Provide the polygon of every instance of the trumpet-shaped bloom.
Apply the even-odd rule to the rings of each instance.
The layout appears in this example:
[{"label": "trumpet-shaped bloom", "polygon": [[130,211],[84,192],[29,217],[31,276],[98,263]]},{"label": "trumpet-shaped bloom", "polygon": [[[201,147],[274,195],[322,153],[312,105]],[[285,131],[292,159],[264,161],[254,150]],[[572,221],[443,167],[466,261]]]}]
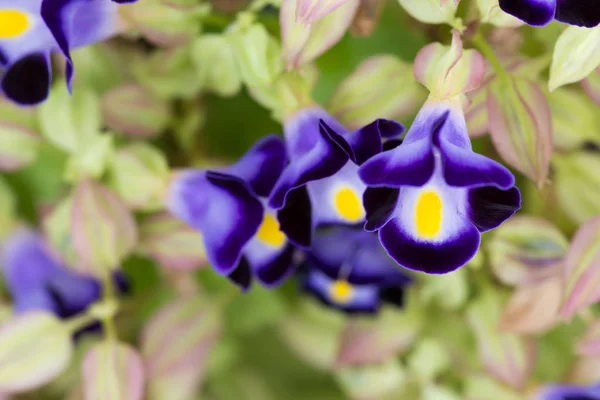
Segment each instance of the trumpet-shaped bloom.
[{"label": "trumpet-shaped bloom", "polygon": [[187,170],[178,174],[170,184],[167,208],[175,216],[202,233],[208,259],[218,273],[225,275],[244,289],[249,288],[253,275],[264,285],[269,287],[278,285],[293,272],[292,258],[294,250],[284,234],[280,230],[275,211],[266,206],[266,199],[285,166],[287,160],[283,141],[275,135],[265,137],[255,144],[237,163],[221,170]]},{"label": "trumpet-shaped bloom", "polygon": [[[15,312],[19,313],[28,311],[39,310],[50,311],[63,318],[67,318],[83,311],[91,304],[101,298],[101,287],[98,281],[88,276],[80,275],[62,264],[52,257],[45,245],[41,236],[30,230],[20,229],[3,242],[1,260],[4,278],[13,300]],[[123,277],[115,274],[115,282],[121,291],[125,290],[127,285]]]},{"label": "trumpet-shaped bloom", "polygon": [[362,203],[362,197],[366,187],[358,177],[358,166],[372,156],[382,150],[382,137],[396,137],[404,131],[404,127],[396,122],[380,119],[356,131],[349,131],[322,109],[316,107],[300,111],[285,124],[285,136],[290,162],[275,185],[269,199],[269,206],[277,210],[281,228],[296,245],[302,247],[309,247],[316,227],[322,224],[335,224],[354,225],[364,222],[365,212]]},{"label": "trumpet-shaped bloom", "polygon": [[124,0],[0,0],[0,68],[5,69],[0,84],[1,91],[10,99],[22,105],[33,105],[45,100],[49,92],[52,74],[49,53],[60,50],[67,59],[66,75],[69,86],[73,75],[73,67],[70,57],[70,49],[86,45],[103,40],[117,32],[118,27],[117,14],[117,3],[125,3],[133,1]]},{"label": "trumpet-shaped bloom", "polygon": [[337,227],[320,231],[316,235],[310,252],[306,255],[307,267],[302,279],[303,288],[312,293],[323,303],[347,312],[364,312],[371,313],[378,310],[382,301],[388,301],[401,307],[403,300],[403,288],[412,282],[411,277],[400,268],[384,251],[375,234],[353,227]]},{"label": "trumpet-shaped bloom", "polygon": [[365,207],[367,211],[367,222],[364,228],[370,231],[378,230],[382,245],[399,264],[407,268],[423,272],[440,274],[452,271],[467,263],[477,252],[480,242],[480,233],[493,229],[515,213],[520,207],[520,193],[514,185],[515,179],[511,172],[500,164],[472,151],[464,118],[459,102],[438,102],[430,101],[422,108],[401,145],[393,149],[374,156],[361,166],[359,173],[361,178],[370,188],[365,194]]},{"label": "trumpet-shaped bloom", "polygon": [[546,388],[539,393],[535,399],[536,400],[595,400],[600,399],[600,385],[590,387],[567,385],[554,385]]},{"label": "trumpet-shaped bloom", "polygon": [[546,25],[554,19],[568,24],[580,26],[591,27],[597,26],[600,22],[600,8],[596,0],[500,0],[499,4],[502,10],[522,20],[530,25],[539,26]]}]

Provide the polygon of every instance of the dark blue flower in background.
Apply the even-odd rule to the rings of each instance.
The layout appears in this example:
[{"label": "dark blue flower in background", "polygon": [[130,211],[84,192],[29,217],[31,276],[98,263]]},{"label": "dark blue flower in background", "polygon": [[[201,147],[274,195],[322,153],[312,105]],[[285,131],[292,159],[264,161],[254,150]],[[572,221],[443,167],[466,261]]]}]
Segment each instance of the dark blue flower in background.
[{"label": "dark blue flower in background", "polygon": [[535,400],[600,400],[600,385],[590,386],[592,387],[568,385],[553,385],[544,389],[536,396]]},{"label": "dark blue flower in background", "polygon": [[36,105],[47,98],[51,84],[52,71],[50,61],[50,52],[61,51],[67,60],[66,76],[69,87],[73,74],[73,68],[69,50],[103,40],[115,34],[118,30],[117,3],[125,3],[133,1],[115,0],[0,0],[0,66],[4,71],[0,83],[1,91],[11,100],[22,105]]},{"label": "dark blue flower in background", "polygon": [[439,274],[453,271],[468,262],[477,252],[480,242],[480,233],[493,229],[515,213],[520,207],[520,193],[514,185],[515,179],[511,172],[500,164],[472,151],[464,117],[459,105],[431,102],[422,108],[402,143],[397,147],[373,156],[360,167],[359,173],[364,183],[370,187],[365,193],[364,202],[367,214],[366,231],[379,231],[379,237],[384,248],[400,265],[413,270]]},{"label": "dark blue flower in background", "polygon": [[280,231],[275,212],[266,205],[266,199],[285,166],[287,159],[282,138],[272,135],[259,140],[236,164],[221,170],[186,170],[176,175],[170,184],[167,208],[174,215],[201,233],[203,237],[208,259],[219,274],[227,276],[244,289],[248,289],[254,276],[265,286],[270,287],[277,286],[294,272],[293,257],[294,249],[284,234]]},{"label": "dark blue flower in background", "polygon": [[[100,299],[102,292],[101,284],[94,278],[79,274],[65,266],[55,259],[46,247],[42,237],[36,232],[22,228],[16,231],[3,242],[1,258],[2,269],[7,288],[12,297],[15,312],[20,313],[36,310],[42,310],[51,312],[63,318],[67,318],[82,312],[90,305]],[[122,274],[114,274],[115,283],[120,292],[127,291],[127,282]]]},{"label": "dark blue flower in background", "polygon": [[499,4],[502,10],[520,19],[529,25],[540,26],[546,25],[554,19],[568,24],[587,27],[596,27],[600,22],[600,3],[596,0],[499,0]]},{"label": "dark blue flower in background", "polygon": [[295,245],[304,248],[310,247],[316,227],[322,224],[335,224],[354,225],[364,222],[365,212],[362,203],[363,192],[366,188],[358,176],[358,166],[370,157],[382,150],[382,137],[395,137],[403,133],[404,127],[396,122],[384,120],[378,120],[356,131],[349,131],[321,108],[315,107],[301,110],[284,124],[284,133],[290,162],[275,185],[269,199],[269,206],[278,210],[278,218],[281,228]]},{"label": "dark blue flower in background", "polygon": [[315,236],[311,250],[306,253],[305,266],[300,278],[303,288],[314,295],[326,305],[351,313],[375,313],[384,301],[402,306],[404,289],[412,282],[412,278],[387,255],[375,234],[365,231],[361,228],[342,226],[320,229]]}]

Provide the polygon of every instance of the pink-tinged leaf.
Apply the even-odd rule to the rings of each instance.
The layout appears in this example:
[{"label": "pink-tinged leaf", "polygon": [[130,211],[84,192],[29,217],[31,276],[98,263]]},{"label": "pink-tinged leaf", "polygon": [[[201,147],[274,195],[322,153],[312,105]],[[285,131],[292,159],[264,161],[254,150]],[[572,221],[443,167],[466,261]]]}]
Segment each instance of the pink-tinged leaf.
[{"label": "pink-tinged leaf", "polygon": [[537,334],[542,333],[554,326],[559,322],[559,310],[562,286],[560,277],[558,275],[539,283],[529,286],[523,286],[517,289],[509,301],[500,318],[499,325],[501,330],[513,333],[522,334]]},{"label": "pink-tinged leaf", "polygon": [[416,313],[400,312],[390,309],[384,309],[375,320],[353,320],[348,323],[341,335],[341,341],[337,357],[336,365],[341,367],[355,365],[379,363],[395,357],[405,349],[410,346],[422,327],[422,320]]},{"label": "pink-tinged leaf", "polygon": [[154,137],[163,131],[166,127],[170,119],[170,109],[167,102],[156,97],[153,93],[139,85],[133,84],[127,84],[110,90],[102,97],[102,112],[105,122],[109,128],[119,133],[143,138]]},{"label": "pink-tinged leaf", "polygon": [[52,314],[43,312],[29,312],[7,319],[0,327],[0,392],[6,394],[23,392],[35,389],[53,380],[67,367],[71,359],[73,350],[72,345],[71,332],[64,323]]},{"label": "pink-tinged leaf", "polygon": [[583,356],[588,357],[600,357],[600,320],[596,320],[589,325],[587,330],[584,336],[578,342],[576,347],[577,353]]},{"label": "pink-tinged leaf", "polygon": [[569,382],[580,385],[596,385],[600,380],[600,357],[582,357],[577,359],[572,367],[567,380]]},{"label": "pink-tinged leaf", "polygon": [[191,296],[177,299],[160,309],[148,323],[141,334],[141,349],[145,362],[148,379],[148,398],[158,400],[166,398],[173,400],[186,399],[191,397],[201,383],[209,354],[221,334],[222,321],[218,309],[204,298],[199,296]]},{"label": "pink-tinged leaf", "polygon": [[585,92],[596,105],[600,106],[600,68],[598,68],[590,74],[587,78],[582,81],[582,85]]},{"label": "pink-tinged leaf", "polygon": [[328,110],[345,126],[351,129],[357,129],[369,123],[378,118],[399,119],[413,114],[422,104],[425,99],[425,92],[414,78],[411,66],[395,56],[386,54],[374,56],[364,61],[337,87],[328,104]]},{"label": "pink-tinged leaf", "polygon": [[283,57],[288,68],[295,69],[310,62],[332,47],[341,39],[352,23],[360,2],[359,0],[348,0],[324,17],[310,25],[303,24],[296,21],[296,7],[299,0],[286,0],[281,3],[280,15],[281,36]]},{"label": "pink-tinged leaf", "polygon": [[82,364],[84,400],[142,400],[144,396],[145,373],[143,361],[135,349],[126,344],[113,341],[105,341],[91,347],[86,354]]},{"label": "pink-tinged leaf", "polygon": [[34,161],[37,155],[40,142],[39,136],[33,131],[27,127],[17,123],[5,121],[0,121],[0,170],[5,171],[10,171],[17,170],[28,165]]},{"label": "pink-tinged leaf", "polygon": [[463,50],[463,45],[459,31],[453,30],[452,46],[445,46],[439,43],[431,43],[420,50],[416,57],[413,70],[416,79],[429,89],[432,97],[439,99],[446,99],[475,90],[483,83],[486,70],[485,58],[475,50]]},{"label": "pink-tinged leaf", "polygon": [[[298,0],[296,10],[296,22],[309,25],[316,22],[336,9],[349,0]],[[284,0],[283,3],[288,2],[293,0]]]},{"label": "pink-tinged leaf", "polygon": [[485,88],[481,88],[471,93],[469,97],[470,101],[465,111],[465,118],[470,138],[475,138],[483,136],[488,133],[488,124],[487,101],[487,91]]},{"label": "pink-tinged leaf", "polygon": [[208,262],[201,234],[179,220],[173,217],[170,213],[164,212],[154,215],[143,220],[139,226],[140,232],[140,250],[151,257],[165,268],[177,270],[194,270],[208,265]]},{"label": "pink-tinged leaf", "polygon": [[80,261],[72,267],[84,273],[100,276],[104,276],[106,272],[117,268],[124,259],[135,247],[137,240],[137,227],[133,216],[121,200],[111,191],[97,182],[90,180],[85,180],[78,184],[73,194],[71,216],[71,234],[73,246]]},{"label": "pink-tinged leaf", "polygon": [[590,305],[600,301],[600,215],[591,219],[581,226],[573,238],[565,259],[562,276],[563,280],[563,302],[561,308],[561,314],[566,318],[570,318],[577,312],[582,310]]},{"label": "pink-tinged leaf", "polygon": [[497,379],[516,389],[522,389],[526,384],[535,364],[535,343],[532,339],[502,332],[498,329],[498,325],[503,301],[500,294],[489,288],[476,300],[472,303],[468,310],[467,315],[469,323],[474,332],[477,341],[480,358],[486,370]]},{"label": "pink-tinged leaf", "polygon": [[562,232],[551,223],[541,218],[522,215],[512,218],[493,232],[491,240],[487,243],[489,258],[492,270],[496,277],[504,283],[512,286],[529,285],[542,282],[552,277],[560,274],[560,269],[568,248],[569,242]]},{"label": "pink-tinged leaf", "polygon": [[549,102],[538,83],[527,79],[506,77],[502,79],[496,79],[491,86],[487,101],[489,120],[489,128],[494,145],[504,160],[513,167],[517,169],[534,181],[539,186],[544,185],[547,180],[553,143],[552,124]]}]

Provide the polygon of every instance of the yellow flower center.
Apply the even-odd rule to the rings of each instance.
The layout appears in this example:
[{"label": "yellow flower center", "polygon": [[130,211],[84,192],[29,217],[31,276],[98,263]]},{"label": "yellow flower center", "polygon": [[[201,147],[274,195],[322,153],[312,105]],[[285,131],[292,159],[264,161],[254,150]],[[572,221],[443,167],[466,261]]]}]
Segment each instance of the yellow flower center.
[{"label": "yellow flower center", "polygon": [[335,196],[335,207],[338,213],[345,219],[353,222],[357,221],[361,219],[363,215],[363,210],[360,198],[356,194],[351,188],[345,187],[337,192]]},{"label": "yellow flower center", "polygon": [[442,219],[442,202],[440,197],[435,191],[424,191],[418,198],[415,211],[415,221],[418,234],[423,237],[429,239],[434,238],[440,231]]},{"label": "yellow flower center", "polygon": [[351,298],[353,294],[353,287],[349,282],[341,280],[336,280],[332,285],[329,291],[330,298],[336,303],[341,304],[346,304]]},{"label": "yellow flower center", "polygon": [[17,10],[0,10],[0,39],[6,39],[13,38],[19,36],[28,30],[29,26],[29,20],[28,15],[21,11]]},{"label": "yellow flower center", "polygon": [[286,239],[285,235],[280,231],[278,222],[274,216],[269,214],[266,214],[261,224],[257,233],[258,239],[267,244],[274,247],[280,247],[285,243]]}]

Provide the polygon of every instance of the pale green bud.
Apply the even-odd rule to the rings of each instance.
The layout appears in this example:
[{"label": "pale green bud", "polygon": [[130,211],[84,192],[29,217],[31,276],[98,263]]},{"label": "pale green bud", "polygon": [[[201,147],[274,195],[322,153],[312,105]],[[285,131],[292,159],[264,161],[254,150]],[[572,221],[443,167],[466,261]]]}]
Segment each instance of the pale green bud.
[{"label": "pale green bud", "polygon": [[116,87],[105,93],[102,99],[102,111],[105,123],[111,129],[119,133],[143,138],[156,136],[161,133],[167,126],[170,120],[170,110],[169,103],[165,100],[159,98],[147,89],[135,84],[127,84],[122,86]]},{"label": "pale green bud", "polygon": [[368,124],[378,118],[399,119],[412,115],[421,105],[425,99],[425,92],[413,76],[412,67],[393,55],[381,55],[371,57],[362,63],[337,87],[328,104],[328,110],[343,124],[351,129],[357,129]]},{"label": "pale green bud", "polygon": [[71,332],[65,324],[52,314],[44,312],[28,312],[13,317],[3,322],[0,332],[0,392],[4,394],[28,391],[41,386],[53,380],[67,367],[72,355],[72,345]]},{"label": "pale green bud", "polygon": [[100,400],[113,399],[142,400],[144,396],[144,384],[145,378],[144,363],[137,351],[132,346],[112,340],[99,343],[91,347],[85,356],[82,365],[83,393],[86,400]]},{"label": "pale green bud", "polygon": [[234,50],[227,35],[207,34],[195,40],[192,47],[192,57],[200,78],[203,87],[222,96],[234,96],[241,90],[242,82],[242,78],[238,68]]},{"label": "pale green bud", "polygon": [[110,167],[110,186],[128,206],[134,209],[153,210],[160,208],[162,203],[163,194],[166,188],[169,172],[167,161],[164,155],[157,149],[149,144],[140,142],[128,146],[118,151]]},{"label": "pale green bud", "polygon": [[575,26],[569,26],[560,36],[556,43],[550,70],[549,87],[551,91],[565,84],[576,82],[581,80],[593,72],[600,64],[600,25],[593,28],[587,28]]},{"label": "pale green bud", "polygon": [[424,23],[433,24],[449,23],[454,20],[459,0],[399,0],[401,6],[414,18]]}]

